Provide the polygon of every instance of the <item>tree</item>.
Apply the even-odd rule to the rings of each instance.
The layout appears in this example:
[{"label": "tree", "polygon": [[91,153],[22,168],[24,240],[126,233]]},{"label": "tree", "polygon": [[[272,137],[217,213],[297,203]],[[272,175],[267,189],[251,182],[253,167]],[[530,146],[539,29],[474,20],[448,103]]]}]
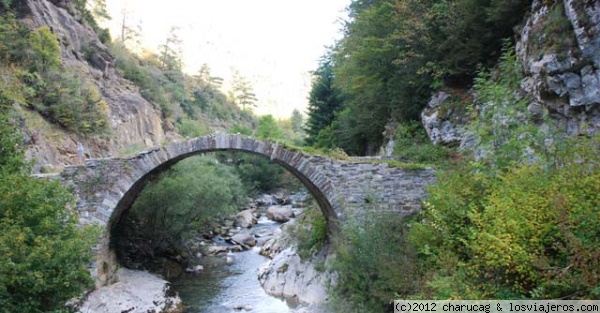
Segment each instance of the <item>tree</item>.
[{"label": "tree", "polygon": [[130,12],[127,8],[123,8],[121,12],[121,19],[120,34],[119,41],[124,45],[130,48],[132,42],[134,46],[138,46],[140,43],[139,37],[140,37],[142,31],[141,22],[140,22],[135,26],[130,25]]},{"label": "tree", "polygon": [[90,0],[92,1],[87,4],[90,8],[91,13],[95,20],[101,22],[106,20],[110,20],[111,18],[110,14],[108,12],[106,4],[106,0]]},{"label": "tree", "polygon": [[333,71],[333,64],[328,55],[322,59],[318,69],[313,73],[315,77],[312,84],[309,96],[308,109],[308,118],[305,126],[305,130],[308,136],[306,139],[307,144],[312,145],[321,131],[332,124],[335,117],[335,113],[339,111],[343,106],[343,98],[339,89],[333,85],[334,76]]},{"label": "tree", "polygon": [[74,200],[70,193],[57,182],[48,182],[30,177],[28,167],[23,163],[24,156],[20,145],[22,138],[4,115],[4,109],[0,108],[0,180],[0,193],[2,197],[0,204],[0,288],[0,305],[5,312],[63,312],[65,302],[73,297],[77,296],[93,284],[87,268],[92,259],[92,243],[97,240],[98,232],[87,228],[79,229],[76,215],[69,207],[73,206]]},{"label": "tree", "polygon": [[269,139],[273,140],[282,139],[282,133],[278,126],[276,121],[272,115],[264,115],[259,118],[259,122],[258,127],[256,131],[256,137],[260,139]]},{"label": "tree", "polygon": [[177,26],[172,26],[169,31],[169,36],[165,39],[164,43],[159,46],[160,56],[159,54],[159,59],[161,63],[161,70],[166,71],[180,70],[182,66],[181,62],[182,47],[181,49],[182,41],[178,34],[180,28]]},{"label": "tree", "polygon": [[233,72],[232,80],[232,84],[230,94],[230,98],[244,110],[250,107],[256,107],[257,98],[253,91],[253,88],[250,82],[247,78],[243,76],[237,70]]},{"label": "tree", "polygon": [[291,123],[291,127],[294,132],[298,133],[302,133],[303,129],[304,118],[300,111],[296,109],[295,108],[292,112],[291,119],[290,117]]},{"label": "tree", "polygon": [[50,70],[57,69],[61,63],[60,56],[60,48],[56,37],[47,26],[43,26],[30,33],[30,45],[32,52],[31,60],[30,61],[32,65],[32,70],[35,71],[44,73]]}]

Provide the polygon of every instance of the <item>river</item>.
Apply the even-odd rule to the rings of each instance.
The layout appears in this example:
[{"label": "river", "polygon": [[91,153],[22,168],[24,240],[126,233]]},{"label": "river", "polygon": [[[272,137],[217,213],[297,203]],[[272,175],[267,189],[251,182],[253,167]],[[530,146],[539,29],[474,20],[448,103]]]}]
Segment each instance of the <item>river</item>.
[{"label": "river", "polygon": [[[253,248],[242,252],[230,253],[226,255],[203,257],[201,263],[205,269],[197,275],[185,275],[181,278],[172,282],[173,286],[178,292],[186,307],[184,313],[212,313],[249,311],[259,313],[293,313],[298,306],[290,301],[285,301],[268,295],[261,286],[258,280],[258,269],[270,260],[259,254],[260,248],[264,242],[278,232],[280,224],[269,220],[264,216],[260,216],[256,225],[249,229],[242,229],[241,232],[260,234],[257,245]],[[233,258],[233,262],[228,265],[226,261],[227,257]]]}]

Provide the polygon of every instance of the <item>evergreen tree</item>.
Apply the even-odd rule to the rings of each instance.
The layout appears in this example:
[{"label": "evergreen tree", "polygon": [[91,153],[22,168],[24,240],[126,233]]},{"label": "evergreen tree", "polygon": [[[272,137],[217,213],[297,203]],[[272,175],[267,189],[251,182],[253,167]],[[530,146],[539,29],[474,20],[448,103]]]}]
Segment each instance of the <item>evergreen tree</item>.
[{"label": "evergreen tree", "polygon": [[340,90],[333,85],[334,76],[332,62],[329,57],[325,57],[321,62],[320,66],[313,74],[315,75],[309,96],[308,109],[308,117],[306,123],[305,129],[308,135],[306,139],[307,144],[311,145],[315,143],[316,139],[320,132],[332,124],[336,113],[343,107],[343,98]]}]

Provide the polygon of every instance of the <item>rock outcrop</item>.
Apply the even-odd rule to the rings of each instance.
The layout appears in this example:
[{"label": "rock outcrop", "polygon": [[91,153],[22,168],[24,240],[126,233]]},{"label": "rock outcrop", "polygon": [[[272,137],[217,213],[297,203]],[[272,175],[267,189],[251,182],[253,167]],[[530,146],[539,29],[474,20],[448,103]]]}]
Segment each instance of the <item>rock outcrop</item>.
[{"label": "rock outcrop", "polygon": [[[600,1],[561,0],[549,1],[534,0],[530,13],[517,36],[516,52],[524,67],[525,77],[521,84],[522,89],[532,99],[527,109],[534,122],[543,123],[545,117],[549,117],[551,122],[562,128],[570,135],[599,133],[600,129]],[[448,94],[442,91],[434,94],[421,116],[422,122],[432,142],[436,144],[468,146],[469,136],[463,130],[464,123],[468,122],[464,115],[457,114],[451,110],[456,107],[448,99]]]},{"label": "rock outcrop", "polygon": [[274,296],[283,298],[294,299],[300,303],[317,304],[322,304],[327,301],[328,297],[327,286],[329,286],[334,278],[330,272],[316,270],[314,261],[303,261],[293,248],[287,248],[277,255],[268,263],[263,266],[259,271],[259,280],[266,292]]},{"label": "rock outcrop", "polygon": [[571,134],[587,134],[600,132],[600,3],[596,1],[565,0],[561,1],[541,1],[537,0],[533,2],[531,15],[526,21],[516,47],[517,53],[524,65],[527,77],[522,84],[523,89],[530,94],[534,100],[529,109],[531,113],[539,115],[549,113],[550,117]]},{"label": "rock outcrop", "polygon": [[[60,168],[65,165],[79,163],[78,154],[78,143],[82,144],[86,158],[95,158],[119,155],[124,149],[141,150],[178,138],[171,124],[161,118],[160,111],[140,95],[138,88],[132,83],[118,75],[114,68],[115,59],[93,30],[82,22],[70,1],[27,0],[23,4],[23,21],[31,30],[43,26],[49,27],[59,40],[62,62],[66,70],[75,72],[80,77],[99,90],[103,101],[107,103],[109,108],[108,117],[110,128],[104,136],[88,137],[71,134],[47,122],[34,114],[25,115],[25,131],[31,140],[28,147],[28,157],[34,159],[36,163],[34,169],[39,171],[42,166]],[[40,131],[39,126],[42,122],[50,131]]]},{"label": "rock outcrop", "polygon": [[426,107],[421,114],[421,121],[432,143],[437,145],[439,144],[447,146],[455,146],[459,145],[465,132],[464,127],[468,120],[466,115],[466,111],[463,106],[457,105],[456,101],[451,101],[449,92],[443,91],[437,91],[431,98]]}]

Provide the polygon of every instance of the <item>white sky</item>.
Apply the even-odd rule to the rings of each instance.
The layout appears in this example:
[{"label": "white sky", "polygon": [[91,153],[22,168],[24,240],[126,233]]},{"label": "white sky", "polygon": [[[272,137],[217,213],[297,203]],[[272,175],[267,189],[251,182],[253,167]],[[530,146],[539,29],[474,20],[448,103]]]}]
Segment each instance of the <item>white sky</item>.
[{"label": "white sky", "polygon": [[339,20],[345,16],[344,10],[351,0],[172,0],[168,1],[152,0],[106,0],[112,19],[109,26],[113,32],[113,38],[118,38],[122,9],[126,6],[131,13],[131,23],[141,22],[144,46],[154,49],[165,39],[171,26],[180,26],[179,34],[184,43],[183,59],[186,72],[196,73],[202,63],[208,63],[214,76],[222,77],[227,81],[235,68],[253,83],[259,106],[255,111],[258,115],[272,114],[278,117],[289,117],[294,107],[305,112],[310,84],[309,72],[316,69],[319,59],[340,35],[341,24]]}]

